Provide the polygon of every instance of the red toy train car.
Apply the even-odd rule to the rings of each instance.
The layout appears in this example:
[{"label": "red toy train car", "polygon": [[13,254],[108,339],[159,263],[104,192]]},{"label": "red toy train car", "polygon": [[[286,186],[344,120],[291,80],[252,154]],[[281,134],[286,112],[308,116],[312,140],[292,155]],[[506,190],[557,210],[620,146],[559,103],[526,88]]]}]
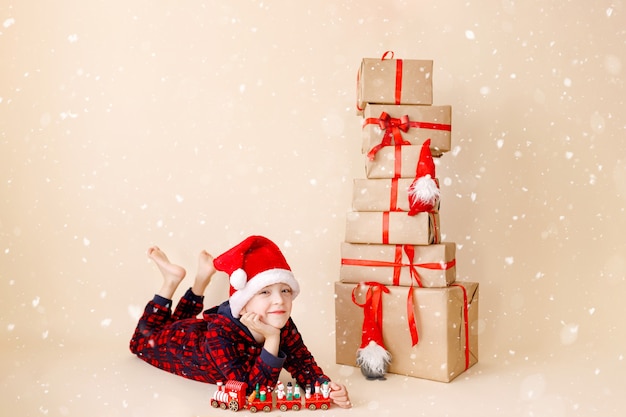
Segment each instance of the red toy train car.
[{"label": "red toy train car", "polygon": [[232,411],[237,411],[248,408],[253,414],[259,411],[269,412],[274,408],[284,411],[290,410],[297,411],[304,407],[313,410],[320,409],[325,410],[329,408],[331,403],[329,396],[330,390],[327,382],[321,385],[316,382],[313,392],[308,384],[304,395],[301,394],[299,386],[288,383],[286,391],[283,384],[279,382],[275,391],[269,388],[263,389],[257,386],[250,396],[246,397],[248,385],[244,382],[229,380],[225,384],[217,383],[217,391],[212,395],[211,405],[215,408],[228,409]]}]

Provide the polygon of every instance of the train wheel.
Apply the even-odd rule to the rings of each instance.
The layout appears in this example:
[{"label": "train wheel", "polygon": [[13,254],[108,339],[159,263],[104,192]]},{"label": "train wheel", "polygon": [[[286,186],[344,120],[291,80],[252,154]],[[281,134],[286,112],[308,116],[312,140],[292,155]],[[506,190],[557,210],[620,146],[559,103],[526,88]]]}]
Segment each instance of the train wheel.
[{"label": "train wheel", "polygon": [[328,404],[322,404],[320,408],[323,410],[327,410],[329,408]]},{"label": "train wheel", "polygon": [[300,409],[300,406],[296,404],[295,403],[292,407],[292,410],[297,411]]},{"label": "train wheel", "polygon": [[238,411],[239,407],[239,405],[237,401],[235,400],[231,400],[229,403],[228,408],[232,411]]},{"label": "train wheel", "polygon": [[312,403],[313,404],[311,404],[307,407],[311,410],[316,410],[316,405]]},{"label": "train wheel", "polygon": [[225,403],[220,403],[220,407],[223,411],[224,410],[227,408],[227,404]]},{"label": "train wheel", "polygon": [[257,411],[257,410],[256,406],[251,406],[250,408],[250,412],[252,413],[256,413]]},{"label": "train wheel", "polygon": [[264,413],[265,412],[269,412],[271,411],[271,407],[269,405],[265,405],[263,408]]},{"label": "train wheel", "polygon": [[280,410],[284,412],[287,411],[287,406],[285,404],[281,404],[279,408]]},{"label": "train wheel", "polygon": [[219,407],[219,403],[215,400],[212,400],[211,402],[211,406],[215,408],[218,408]]}]

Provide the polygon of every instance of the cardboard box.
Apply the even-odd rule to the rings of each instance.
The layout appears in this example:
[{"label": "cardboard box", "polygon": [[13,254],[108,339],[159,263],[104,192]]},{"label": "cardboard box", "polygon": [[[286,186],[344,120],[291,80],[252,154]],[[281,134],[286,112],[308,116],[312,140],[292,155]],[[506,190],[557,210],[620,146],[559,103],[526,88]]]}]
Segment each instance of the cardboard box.
[{"label": "cardboard box", "polygon": [[439,224],[439,214],[422,212],[412,216],[402,212],[359,212],[351,211],[346,215],[346,242],[353,243],[392,244],[423,245],[429,245],[435,243],[440,243],[441,239]]},{"label": "cardboard box", "polygon": [[393,52],[384,54],[381,59],[371,58],[363,58],[357,77],[357,114],[362,114],[368,103],[381,104],[414,104],[431,105],[433,100],[432,74],[433,60],[397,59],[393,59]]},{"label": "cardboard box", "polygon": [[[410,208],[408,196],[408,190],[414,180],[411,178],[396,178],[392,179],[354,179],[353,191],[352,208],[356,211],[395,211],[408,212]],[[439,209],[439,204],[433,211],[438,213]],[[438,179],[434,180],[438,183]]]},{"label": "cardboard box", "polygon": [[365,109],[363,114],[362,141],[362,152],[367,155],[370,151],[375,152],[377,146],[384,142],[386,137],[387,145],[400,144],[405,141],[413,145],[422,145],[427,139],[431,139],[430,149],[433,156],[437,157],[451,150],[451,106],[397,105],[390,105],[370,104]]},{"label": "cardboard box", "polygon": [[[390,292],[382,294],[383,322],[382,330],[385,346],[392,356],[388,372],[392,373],[448,383],[478,362],[478,301],[479,287],[478,283],[457,281],[454,285],[446,288],[413,288],[412,301],[417,332],[419,339],[417,344],[413,346],[407,318],[407,298],[411,287],[387,287]],[[335,301],[336,315],[336,360],[338,364],[356,366],[356,354],[361,342],[363,319],[363,309],[354,304],[351,297],[354,289],[357,301],[362,302],[366,290],[357,284],[335,283],[336,297]],[[467,298],[467,306],[464,302],[464,287]]]},{"label": "cardboard box", "polygon": [[367,179],[393,178],[415,178],[417,165],[419,161],[421,146],[413,145],[397,145],[393,146],[386,146],[380,149],[373,160],[366,158],[365,167],[365,171]]},{"label": "cardboard box", "polygon": [[[393,245],[371,244],[355,244],[344,242],[341,245],[341,264],[339,276],[340,281],[346,283],[357,283],[365,281],[373,281],[388,285],[399,286],[446,287],[455,282],[456,278],[456,244],[451,242],[429,245]],[[412,275],[410,265],[414,266]]]}]

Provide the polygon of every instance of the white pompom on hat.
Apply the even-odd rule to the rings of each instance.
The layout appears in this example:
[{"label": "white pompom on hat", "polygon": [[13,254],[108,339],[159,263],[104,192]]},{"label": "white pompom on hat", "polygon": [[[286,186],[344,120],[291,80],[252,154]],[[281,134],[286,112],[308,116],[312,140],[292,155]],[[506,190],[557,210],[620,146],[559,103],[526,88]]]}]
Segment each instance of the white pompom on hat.
[{"label": "white pompom on hat", "polygon": [[267,238],[262,236],[250,236],[237,245],[215,258],[214,265],[217,270],[225,272],[229,275],[230,289],[230,296],[229,303],[233,317],[239,318],[241,311],[250,299],[266,286],[278,283],[285,283],[291,288],[293,299],[299,294],[299,286],[286,260],[277,245]]}]

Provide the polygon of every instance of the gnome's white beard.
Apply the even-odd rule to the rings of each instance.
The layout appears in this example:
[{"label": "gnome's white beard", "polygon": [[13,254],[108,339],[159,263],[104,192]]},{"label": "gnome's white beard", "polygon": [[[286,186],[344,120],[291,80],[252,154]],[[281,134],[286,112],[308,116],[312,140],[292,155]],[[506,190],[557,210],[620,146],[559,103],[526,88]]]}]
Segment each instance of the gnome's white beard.
[{"label": "gnome's white beard", "polygon": [[370,341],[368,345],[364,348],[360,348],[357,353],[357,365],[363,369],[368,373],[377,374],[384,374],[391,360],[391,355],[387,350],[373,341]]},{"label": "gnome's white beard", "polygon": [[437,201],[440,196],[440,190],[436,182],[432,179],[430,175],[425,176],[421,177],[414,182],[409,189],[409,195],[417,201],[430,205],[434,205]]}]

